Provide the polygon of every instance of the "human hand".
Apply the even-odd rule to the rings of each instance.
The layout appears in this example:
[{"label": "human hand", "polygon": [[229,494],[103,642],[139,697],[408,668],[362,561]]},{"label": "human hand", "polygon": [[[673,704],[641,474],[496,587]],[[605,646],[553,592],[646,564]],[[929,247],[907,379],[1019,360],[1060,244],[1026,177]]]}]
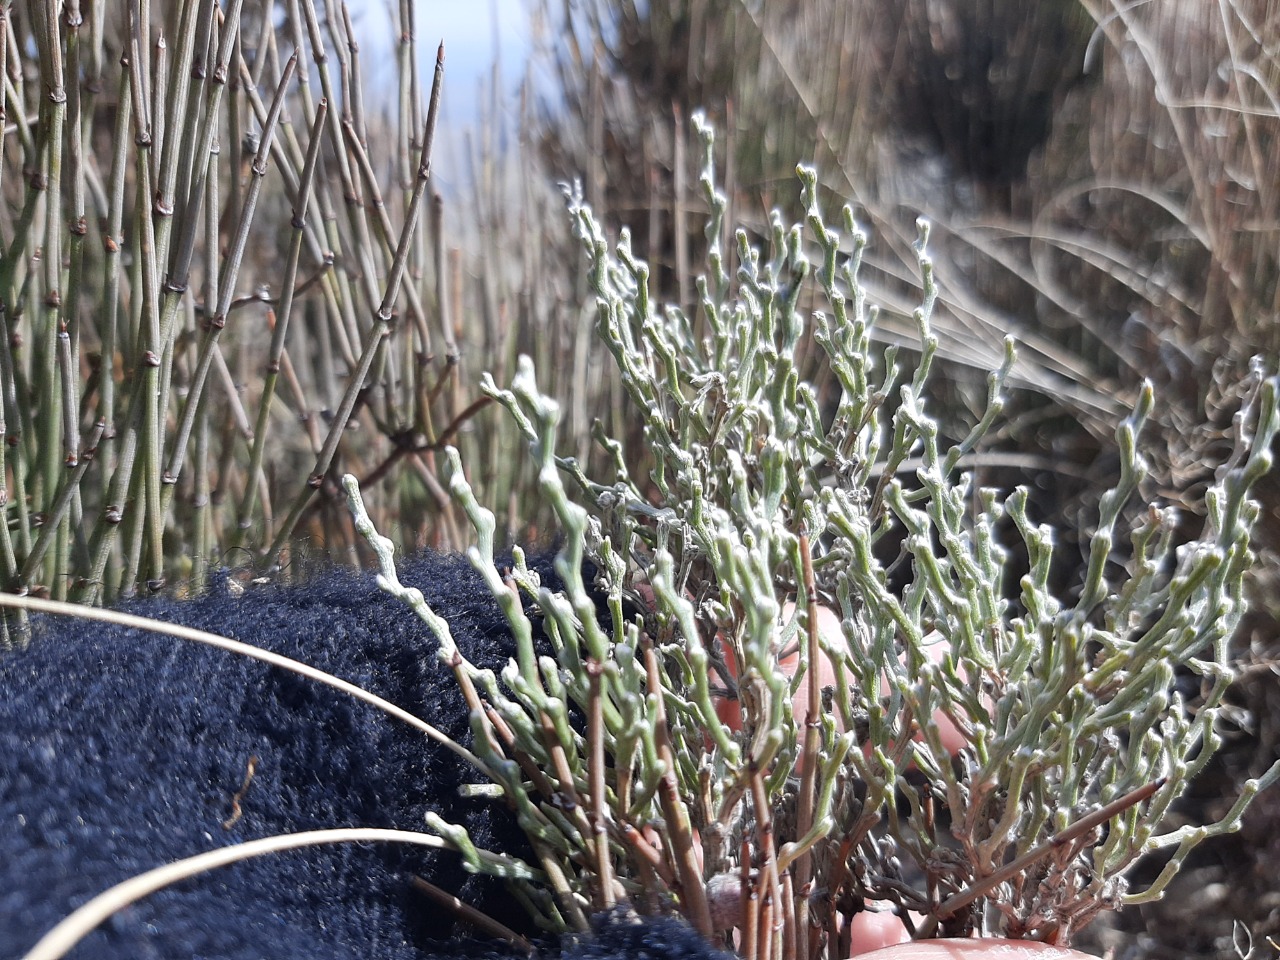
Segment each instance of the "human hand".
[{"label": "human hand", "polygon": [[854,953],[860,960],[1097,960],[1090,955],[1068,948],[1040,942],[997,938],[960,938],[927,940],[889,946],[866,953]]}]

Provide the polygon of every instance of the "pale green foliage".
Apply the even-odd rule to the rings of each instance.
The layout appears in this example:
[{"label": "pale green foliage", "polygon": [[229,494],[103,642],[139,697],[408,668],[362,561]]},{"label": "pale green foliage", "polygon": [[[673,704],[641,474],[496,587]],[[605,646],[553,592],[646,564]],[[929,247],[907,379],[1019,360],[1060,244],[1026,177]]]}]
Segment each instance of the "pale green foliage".
[{"label": "pale green foliage", "polygon": [[[1066,938],[1100,908],[1158,894],[1195,841],[1235,827],[1257,781],[1220,824],[1161,833],[1161,819],[1219,745],[1214,726],[1231,673],[1226,643],[1239,619],[1256,507],[1249,489],[1269,468],[1277,420],[1276,381],[1256,373],[1237,423],[1236,450],[1206,494],[1201,535],[1179,546],[1176,511],[1158,504],[1136,511],[1144,474],[1139,435],[1154,401],[1149,386],[1117,432],[1121,479],[1102,499],[1081,587],[1066,598],[1050,589],[1055,533],[1027,516],[1027,491],[972,490],[963,466],[1002,412],[1001,390],[1015,351],[990,378],[986,412],[960,444],[943,444],[925,401],[935,347],[929,317],[937,293],[923,223],[916,249],[923,293],[916,317],[922,345],[912,368],[870,346],[875,315],[857,281],[865,240],[845,207],[842,236],[823,220],[813,171],[799,169],[807,223],[787,229],[776,215],[765,252],[739,231],[732,256],[718,246],[724,202],[714,188],[711,132],[699,124],[706,153],[701,185],[710,207],[708,268],[695,317],[650,301],[648,267],[633,254],[625,232],[614,250],[576,193],[569,210],[591,264],[599,334],[617,364],[655,462],[648,479],[630,476],[626,451],[606,436],[616,475],[593,479],[557,452],[558,405],[538,391],[532,362],[524,358],[509,390],[483,385],[508,410],[532,446],[541,494],[555,508],[564,540],[556,565],[562,589],[545,588],[516,555],[509,580],[494,565],[492,515],[475,501],[455,454],[452,489],[480,537],[469,555],[508,615],[518,652],[500,679],[470,666],[437,616],[423,613],[441,639],[441,654],[494,713],[472,712],[476,752],[514,803],[557,899],[542,902],[555,921],[573,923],[620,892],[638,902],[668,894],[697,925],[707,928],[702,880],[742,874],[741,850],[750,850],[751,885],[783,906],[778,939],[804,908],[825,932],[848,897],[886,899],[929,916],[924,927]],[[811,550],[817,596],[842,615],[842,635],[819,638],[836,680],[824,699],[815,751],[791,705],[809,666],[804,550]],[[841,390],[825,401],[797,374],[797,349],[810,325]],[[1122,873],[1141,854],[1174,844],[1178,851],[1153,889],[1126,895]],[[717,717],[716,693],[733,683],[724,661],[736,662],[745,729],[733,732]],[[1090,813],[1147,786],[1155,791],[1111,816],[1104,831],[1070,829]],[[1012,539],[1023,542],[1030,562],[1017,597],[1006,596]],[[538,656],[531,624],[512,587],[538,607],[553,656]],[[656,828],[658,868],[645,864],[633,832]],[[1175,670],[1201,678],[1196,703],[1186,703],[1175,687]],[[793,678],[778,667],[779,654],[800,640],[801,671]],[[689,866],[687,826],[698,827],[705,867]],[[896,553],[911,573],[897,590],[882,557]],[[953,758],[943,744],[944,724],[958,729],[968,744]],[[583,566],[591,560],[609,612],[602,618]],[[984,880],[1019,856],[1020,870],[999,884]],[[584,732],[570,721],[572,706],[600,719]],[[588,759],[598,736],[610,761],[597,770]],[[395,580],[389,552],[382,551],[384,578]],[[655,674],[647,675],[644,650],[652,642]]]}]

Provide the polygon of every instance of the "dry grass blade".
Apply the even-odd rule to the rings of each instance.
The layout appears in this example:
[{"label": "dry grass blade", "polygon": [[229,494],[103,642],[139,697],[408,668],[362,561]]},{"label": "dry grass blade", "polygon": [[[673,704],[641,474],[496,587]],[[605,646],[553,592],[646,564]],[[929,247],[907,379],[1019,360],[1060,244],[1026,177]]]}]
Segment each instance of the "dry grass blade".
[{"label": "dry grass blade", "polygon": [[247,644],[204,631],[112,610],[97,609],[70,603],[0,593],[0,608],[19,609],[31,612],[52,614],[102,622],[165,635],[202,644],[254,659],[324,684],[356,698],[408,724],[447,748],[482,772],[487,773],[487,767],[479,758],[431,725],[401,708],[356,685],[296,660]]},{"label": "dry grass blade", "polygon": [[116,913],[143,898],[173,884],[225,866],[253,858],[305,847],[344,843],[402,843],[437,849],[455,849],[451,843],[434,835],[382,828],[338,828],[267,837],[217,849],[153,869],[128,879],[91,899],[65,918],[41,938],[20,960],[60,960],[88,934]]},{"label": "dry grass blade", "polygon": [[414,887],[439,904],[455,913],[470,925],[496,939],[502,939],[519,947],[530,955],[537,954],[533,944],[524,937],[453,895],[419,876],[413,876],[412,881]]}]

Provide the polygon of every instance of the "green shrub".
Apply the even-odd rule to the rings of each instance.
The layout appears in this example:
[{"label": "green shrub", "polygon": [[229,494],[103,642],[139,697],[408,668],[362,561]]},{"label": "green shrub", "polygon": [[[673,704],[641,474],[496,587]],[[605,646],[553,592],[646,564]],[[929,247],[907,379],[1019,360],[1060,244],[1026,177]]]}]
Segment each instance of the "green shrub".
[{"label": "green shrub", "polygon": [[[1229,813],[1214,825],[1161,830],[1166,813],[1219,746],[1215,725],[1232,674],[1225,645],[1243,611],[1242,580],[1251,563],[1252,485],[1269,470],[1277,419],[1276,381],[1255,373],[1236,424],[1235,450],[1205,494],[1205,526],[1193,539],[1181,535],[1179,512],[1156,501],[1134,510],[1145,476],[1140,433],[1155,400],[1149,385],[1116,434],[1121,477],[1102,499],[1080,585],[1065,596],[1051,588],[1054,532],[1027,515],[1027,492],[972,489],[964,464],[1002,415],[1002,384],[1015,352],[990,377],[986,411],[960,443],[943,443],[922,398],[936,347],[929,323],[937,289],[922,222],[916,252],[922,285],[915,364],[870,349],[875,312],[858,283],[865,238],[844,208],[840,236],[819,210],[815,172],[799,168],[806,225],[786,227],[775,214],[769,249],[720,249],[722,198],[714,188],[712,134],[701,122],[709,254],[696,316],[650,301],[648,267],[632,252],[626,231],[613,249],[576,191],[569,210],[591,266],[597,334],[612,353],[655,462],[648,480],[630,475],[626,450],[601,433],[615,465],[612,477],[589,478],[575,459],[557,457],[558,404],[538,391],[533,363],[524,357],[509,390],[484,382],[531,443],[541,496],[555,508],[562,535],[556,592],[537,582],[517,549],[512,571],[494,565],[494,517],[475,498],[453,451],[451,490],[478,534],[469,555],[508,615],[518,652],[500,678],[471,666],[419,594],[397,582],[390,543],[373,531],[352,478],[345,480],[358,525],[378,553],[384,588],[402,596],[430,625],[473,706],[474,749],[519,816],[537,854],[530,900],[553,925],[581,926],[588,911],[625,898],[642,907],[674,906],[706,933],[736,925],[747,957],[773,937],[771,956],[807,956],[809,923],[830,932],[868,899],[926,915],[914,934],[980,932],[1065,941],[1100,910],[1158,896],[1196,842],[1236,827],[1246,804],[1280,769],[1249,783]],[[808,324],[841,388],[831,400],[796,374],[796,349]],[[1123,874],[1143,854],[1175,850],[1152,887],[1130,892]],[[551,645],[540,656],[520,597],[533,601]],[[743,730],[721,723],[717,700],[739,696]],[[818,631],[820,604],[840,612],[840,636]],[[803,686],[821,710],[797,717],[792,699]],[[807,318],[799,303],[815,286],[824,308]],[[829,659],[835,681],[821,691],[815,664]],[[800,669],[792,677],[779,661],[798,645]],[[964,738],[954,757],[943,740],[948,726]],[[735,914],[744,883],[756,906]]]}]

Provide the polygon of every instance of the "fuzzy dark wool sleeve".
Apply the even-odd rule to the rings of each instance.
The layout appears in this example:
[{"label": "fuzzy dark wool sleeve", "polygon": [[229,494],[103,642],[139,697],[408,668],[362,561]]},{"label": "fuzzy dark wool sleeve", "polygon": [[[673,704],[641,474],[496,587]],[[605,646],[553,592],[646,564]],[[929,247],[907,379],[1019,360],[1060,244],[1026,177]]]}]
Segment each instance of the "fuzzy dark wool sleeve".
[{"label": "fuzzy dark wool sleeve", "polygon": [[[458,800],[458,784],[481,780],[452,754],[401,722],[338,691],[262,663],[183,640],[67,618],[38,618],[29,649],[0,655],[0,958],[18,957],[61,917],[93,895],[140,871],[215,848],[273,834],[345,826],[422,830],[426,810],[467,824],[478,846],[522,851],[521,836],[497,802]],[[529,922],[499,882],[464,874],[456,855],[412,847],[346,844],[284,853],[226,867],[155,894],[113,918],[70,955],[97,960],[163,958],[422,958],[454,933],[452,919],[411,887],[412,874],[426,877],[519,930]],[[304,661],[365,687],[461,740],[469,741],[465,711],[451,674],[437,659],[435,638],[417,616],[378,589],[371,576],[334,571],[298,588],[254,587],[235,597],[224,580],[200,600],[138,600],[128,611],[205,629]],[[498,668],[510,654],[510,636],[485,587],[461,557],[430,557],[406,564],[402,576],[449,617],[456,640],[474,662]],[[256,767],[232,824],[233,799],[244,783],[251,757]],[[448,947],[454,955],[479,945]]]}]

